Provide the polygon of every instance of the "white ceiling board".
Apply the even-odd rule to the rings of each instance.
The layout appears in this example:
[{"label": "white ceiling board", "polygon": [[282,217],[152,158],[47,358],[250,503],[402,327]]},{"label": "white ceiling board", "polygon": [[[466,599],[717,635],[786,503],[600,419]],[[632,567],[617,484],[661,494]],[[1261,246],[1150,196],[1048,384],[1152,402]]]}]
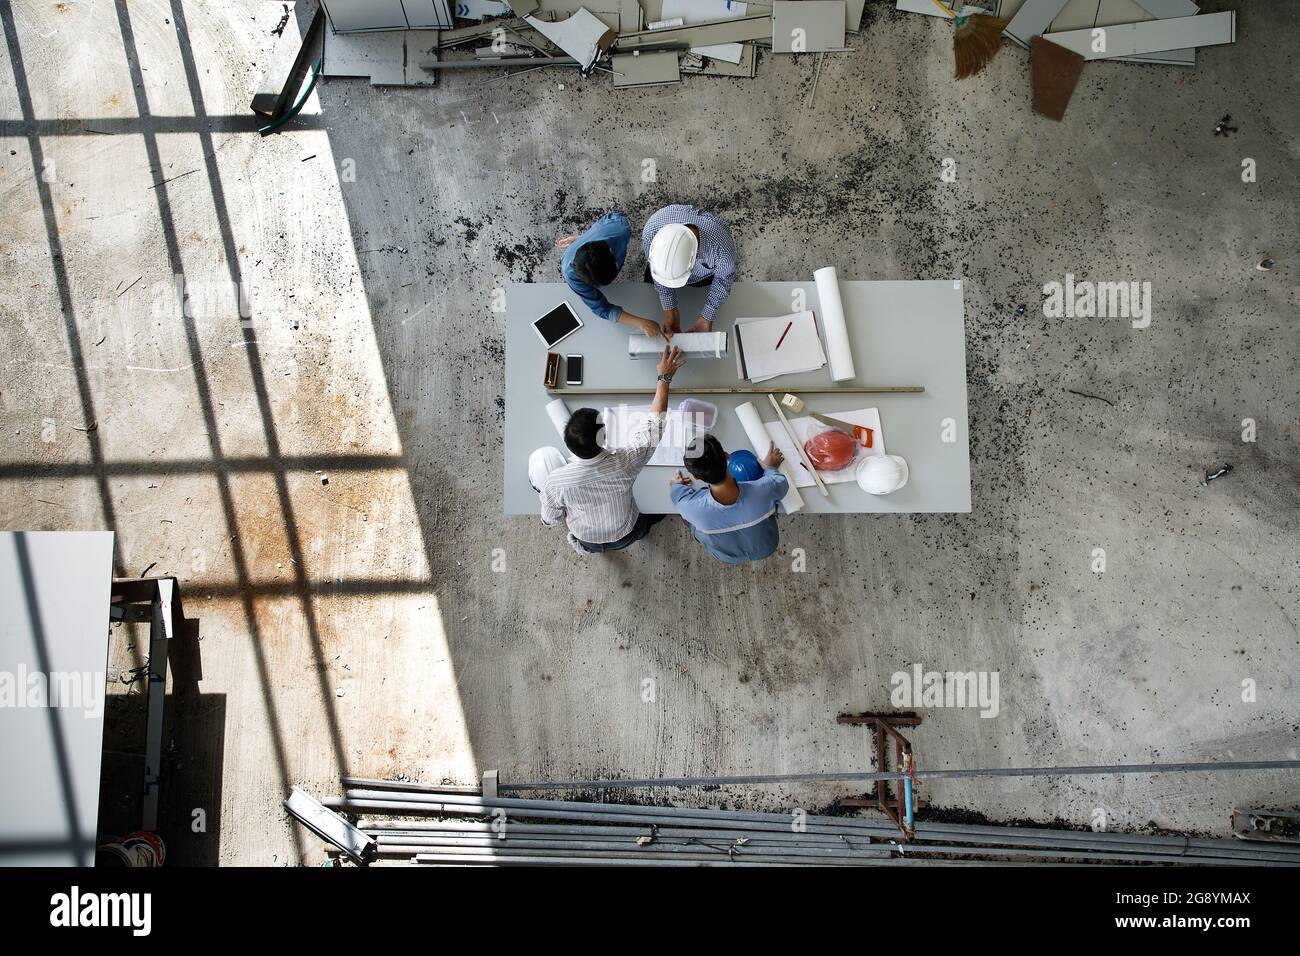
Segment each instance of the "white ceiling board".
[{"label": "white ceiling board", "polygon": [[361,30],[380,30],[403,29],[408,25],[402,0],[322,0],[328,19],[333,30],[341,32]]},{"label": "white ceiling board", "polygon": [[323,49],[322,72],[324,76],[345,77],[368,77],[373,85],[404,85],[406,80],[405,57],[405,31],[383,31],[343,34],[325,33]]},{"label": "white ceiling board", "polygon": [[526,18],[528,23],[580,63],[584,70],[591,66],[600,54],[600,41],[605,34],[616,27],[610,27],[591,12],[581,8],[577,13],[562,21],[548,22],[533,16]]},{"label": "white ceiling board", "polygon": [[1033,37],[1045,33],[1053,20],[1067,4],[1068,0],[1025,0],[1011,19],[1003,32],[1021,45],[1027,46]]},{"label": "white ceiling board", "polygon": [[633,29],[620,24],[624,0],[546,0],[541,0],[539,5],[540,9],[531,15],[541,19],[557,22],[564,21],[584,9],[601,21],[609,28],[623,32]]},{"label": "white ceiling board", "polygon": [[[408,26],[414,29],[428,28],[449,29],[454,25],[449,0],[402,0]],[[458,5],[467,6],[467,16],[469,3],[482,3],[484,0],[457,0]],[[507,4],[499,4],[506,8],[505,12],[510,12]]]},{"label": "white ceiling board", "polygon": [[1162,19],[1197,15],[1199,11],[1198,5],[1190,0],[1139,0],[1141,6],[1155,17]]},{"label": "white ceiling board", "polygon": [[[897,0],[895,8],[899,11],[950,19],[946,13],[930,0]],[[989,0],[988,6],[963,5],[959,13],[963,15],[974,13],[990,13],[994,8],[995,0]],[[1018,7],[1023,0],[1014,0],[1014,6]],[[1007,14],[998,14],[1002,16],[1010,16]],[[947,6],[954,7],[953,3]]]},{"label": "white ceiling board", "polygon": [[1218,45],[1235,42],[1235,12],[1225,12],[1112,26],[1105,28],[1105,52],[1093,50],[1093,29],[1084,29],[1050,34],[1049,39],[1090,59],[1107,59],[1203,46]]},{"label": "white ceiling board", "polygon": [[[0,534],[0,606],[5,610],[0,633],[0,845],[0,866],[92,866],[99,805],[114,533],[104,532],[8,532]],[[57,693],[59,706],[47,706]]]},{"label": "white ceiling board", "polygon": [[776,0],[773,4],[772,39],[773,51],[780,53],[805,52],[818,52],[845,49],[845,0]]},{"label": "white ceiling board", "polygon": [[611,60],[611,65],[615,72],[614,79],[614,87],[629,87],[659,85],[680,82],[679,54],[675,51],[658,51],[621,54],[615,55]]},{"label": "white ceiling board", "polygon": [[1045,33],[1052,33],[1078,29],[1084,29],[1151,20],[1154,17],[1132,0],[1071,0],[1052,21]]},{"label": "white ceiling board", "polygon": [[690,52],[715,60],[719,60],[739,65],[743,55],[744,43],[726,43],[694,47],[690,48]]}]

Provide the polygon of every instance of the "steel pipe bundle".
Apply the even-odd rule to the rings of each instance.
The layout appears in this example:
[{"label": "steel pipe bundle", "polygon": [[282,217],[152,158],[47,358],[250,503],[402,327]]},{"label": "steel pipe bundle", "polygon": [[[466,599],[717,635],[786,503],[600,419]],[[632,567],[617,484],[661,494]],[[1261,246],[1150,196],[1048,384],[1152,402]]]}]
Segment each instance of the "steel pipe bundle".
[{"label": "steel pipe bundle", "polygon": [[378,843],[378,859],[436,865],[827,865],[844,866],[1137,863],[1300,866],[1300,847],[1249,844],[1241,841],[1174,836],[919,822],[913,841],[903,842],[894,824],[883,819],[483,796],[471,788],[344,778],[344,796],[324,799],[325,806],[361,817],[357,825]]}]

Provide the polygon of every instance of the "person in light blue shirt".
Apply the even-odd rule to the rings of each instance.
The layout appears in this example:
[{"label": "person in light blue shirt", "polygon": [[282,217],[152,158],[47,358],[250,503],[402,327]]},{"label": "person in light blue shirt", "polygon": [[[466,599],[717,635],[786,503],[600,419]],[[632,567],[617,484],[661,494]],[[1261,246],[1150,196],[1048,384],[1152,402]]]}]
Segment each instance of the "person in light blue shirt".
[{"label": "person in light blue shirt", "polygon": [[[788,493],[788,480],[778,469],[784,458],[773,443],[760,463],[764,473],[755,480],[738,482],[727,466],[728,454],[713,435],[705,435],[694,439],[685,447],[684,462],[691,476],[678,473],[670,482],[670,497],[682,517],[691,525],[694,536],[712,556],[725,563],[738,564],[764,559],[774,553],[780,543],[776,515],[777,505]],[[692,477],[704,481],[707,487],[694,487]]]},{"label": "person in light blue shirt", "polygon": [[561,271],[568,285],[598,318],[635,327],[650,337],[658,337],[662,330],[657,322],[634,314],[608,300],[601,287],[611,284],[617,277],[625,262],[631,235],[630,222],[625,214],[610,211],[580,236],[566,236],[555,244],[564,251],[561,262]]}]

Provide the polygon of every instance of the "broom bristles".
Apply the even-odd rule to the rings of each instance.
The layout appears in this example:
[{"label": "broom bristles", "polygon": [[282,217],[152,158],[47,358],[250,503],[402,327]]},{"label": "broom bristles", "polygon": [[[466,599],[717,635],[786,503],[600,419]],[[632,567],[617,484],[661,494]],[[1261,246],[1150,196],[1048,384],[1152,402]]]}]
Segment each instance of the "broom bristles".
[{"label": "broom bristles", "polygon": [[954,35],[954,50],[956,67],[955,78],[962,79],[975,75],[998,53],[1002,46],[1003,32],[1008,23],[1007,19],[978,14],[960,18]]}]

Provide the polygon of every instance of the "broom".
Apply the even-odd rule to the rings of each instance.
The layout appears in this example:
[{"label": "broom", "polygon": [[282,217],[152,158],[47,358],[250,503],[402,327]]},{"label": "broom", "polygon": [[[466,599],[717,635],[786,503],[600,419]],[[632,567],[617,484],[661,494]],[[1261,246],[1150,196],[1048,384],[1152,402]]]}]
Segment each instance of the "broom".
[{"label": "broom", "polygon": [[1002,46],[1002,33],[1009,21],[1005,19],[981,14],[961,16],[940,0],[931,0],[951,18],[955,20],[954,51],[956,68],[955,79],[962,79],[976,74],[995,56]]}]

